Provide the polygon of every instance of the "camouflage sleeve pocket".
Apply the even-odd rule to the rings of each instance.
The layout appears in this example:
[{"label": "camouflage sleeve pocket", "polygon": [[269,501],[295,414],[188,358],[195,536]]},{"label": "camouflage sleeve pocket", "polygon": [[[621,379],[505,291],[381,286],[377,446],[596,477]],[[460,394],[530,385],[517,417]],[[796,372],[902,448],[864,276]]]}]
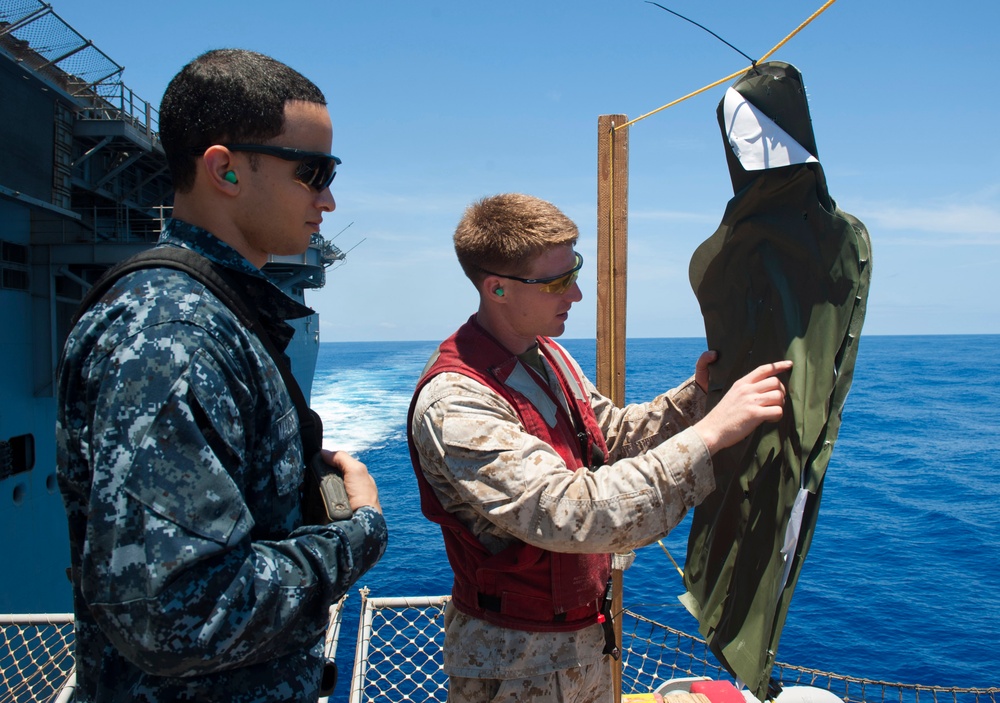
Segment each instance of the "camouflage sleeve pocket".
[{"label": "camouflage sleeve pocket", "polygon": [[[194,356],[186,374],[177,379],[138,446],[123,487],[132,497],[151,510],[188,531],[221,544],[228,543],[237,527],[250,522],[242,492],[228,471],[224,461],[237,462],[238,458],[230,455],[232,443],[242,448],[231,413],[236,413],[224,394],[215,394],[215,405],[201,401],[206,389],[217,388],[210,375],[219,373],[214,365],[202,363],[200,352]],[[220,437],[229,450],[221,453],[218,444]]]}]

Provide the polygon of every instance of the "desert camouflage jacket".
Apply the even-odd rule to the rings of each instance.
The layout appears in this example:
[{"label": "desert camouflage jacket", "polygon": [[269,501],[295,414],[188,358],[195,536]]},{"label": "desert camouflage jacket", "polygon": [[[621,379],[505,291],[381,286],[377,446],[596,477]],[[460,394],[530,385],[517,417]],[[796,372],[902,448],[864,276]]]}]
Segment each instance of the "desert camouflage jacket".
[{"label": "desert camouflage jacket", "polygon": [[[465,524],[487,548],[496,554],[517,539],[553,551],[588,553],[624,552],[662,537],[715,487],[711,458],[701,438],[690,427],[704,415],[705,396],[692,379],[647,403],[618,408],[585,378],[592,406],[608,446],[611,464],[592,471],[585,468],[570,472],[554,449],[525,431],[512,407],[494,392],[466,376],[449,372],[434,377],[418,394],[410,431],[424,471],[443,507]],[[506,679],[534,676],[601,660],[604,640],[599,624],[574,632],[535,633],[505,629],[460,613],[450,606],[445,617],[444,671],[453,676]],[[553,368],[545,362],[553,393],[563,396]]]},{"label": "desert camouflage jacket", "polygon": [[[180,700],[315,700],[322,666],[320,645],[329,606],[383,554],[387,538],[386,524],[377,510],[362,507],[352,520],[321,526],[303,526],[299,492],[304,464],[296,410],[275,366],[261,343],[217,299],[185,273],[151,268],[126,275],[81,319],[68,338],[58,376],[58,476],[69,520],[76,618],[77,700],[175,701]],[[301,316],[304,308],[277,289],[235,251],[205,231],[174,219],[167,225],[160,245],[187,247],[245,275],[246,294],[282,350],[292,335],[284,320]]]}]

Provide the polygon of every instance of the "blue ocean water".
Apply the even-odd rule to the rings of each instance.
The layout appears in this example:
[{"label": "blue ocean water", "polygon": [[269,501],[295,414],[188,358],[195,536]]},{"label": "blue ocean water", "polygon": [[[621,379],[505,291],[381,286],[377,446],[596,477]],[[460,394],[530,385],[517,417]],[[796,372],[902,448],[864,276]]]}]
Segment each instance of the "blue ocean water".
[{"label": "blue ocean water", "polygon": [[[815,536],[794,595],[778,651],[778,661],[845,675],[899,683],[983,688],[1000,686],[1000,336],[863,337],[839,436],[827,474]],[[358,582],[379,597],[447,594],[451,578],[438,529],[421,517],[405,439],[405,417],[413,385],[436,343],[430,342],[322,343],[312,398],[326,425],[325,446],[353,451],[376,476],[391,541],[384,559]],[[688,378],[704,345],[703,339],[629,339],[626,356],[626,402],[642,402]],[[625,605],[667,624],[696,634],[698,624],[676,603],[683,583],[659,545],[638,549],[635,565],[624,575]],[[354,590],[347,604],[338,656],[342,677],[336,698],[346,700],[360,598]],[[562,340],[591,376],[595,366],[594,340]],[[683,565],[689,518],[663,541],[673,558]]]}]

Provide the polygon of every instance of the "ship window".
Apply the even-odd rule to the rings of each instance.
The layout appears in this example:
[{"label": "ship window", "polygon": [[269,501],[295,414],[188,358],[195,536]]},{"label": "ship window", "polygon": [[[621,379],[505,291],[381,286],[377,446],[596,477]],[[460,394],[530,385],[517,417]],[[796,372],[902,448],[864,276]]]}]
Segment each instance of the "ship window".
[{"label": "ship window", "polygon": [[29,286],[27,271],[18,269],[6,268],[2,268],[2,283],[0,287],[8,289],[23,290],[28,290]]},{"label": "ship window", "polygon": [[26,434],[8,438],[8,440],[0,440],[0,480],[5,479],[11,476],[29,471],[35,466],[34,438],[32,434]]},{"label": "ship window", "polygon": [[28,261],[28,247],[8,241],[0,240],[0,260],[3,264],[0,268],[0,288],[19,290],[28,290],[29,286]]},{"label": "ship window", "polygon": [[16,264],[27,265],[28,261],[28,247],[10,242],[6,241],[0,241],[0,256],[3,262]]}]

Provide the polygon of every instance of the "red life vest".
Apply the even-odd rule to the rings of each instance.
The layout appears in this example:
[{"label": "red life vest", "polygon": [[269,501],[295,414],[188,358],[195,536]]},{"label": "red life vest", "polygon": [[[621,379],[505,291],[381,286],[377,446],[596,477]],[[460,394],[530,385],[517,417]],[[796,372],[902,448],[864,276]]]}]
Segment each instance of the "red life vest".
[{"label": "red life vest", "polygon": [[[599,615],[610,572],[610,554],[574,554],[553,552],[518,541],[496,555],[490,553],[462,523],[444,509],[423,473],[411,436],[408,444],[420,491],[422,511],[427,518],[441,526],[447,553],[454,575],[452,602],[462,612],[500,626],[529,631],[572,631],[600,622]],[[411,427],[416,399],[421,389],[432,377],[444,372],[457,372],[484,384],[510,403],[528,432],[549,444],[563,458],[568,470],[606,462],[607,448],[581,379],[563,351],[548,338],[538,337],[540,351],[556,371],[559,382],[571,413],[545,383],[526,370],[521,361],[479,326],[474,316],[439,347],[434,358],[419,381],[411,403],[407,427]],[[555,426],[551,427],[527,397],[504,383],[518,369],[530,376],[553,401],[558,409]]]}]

